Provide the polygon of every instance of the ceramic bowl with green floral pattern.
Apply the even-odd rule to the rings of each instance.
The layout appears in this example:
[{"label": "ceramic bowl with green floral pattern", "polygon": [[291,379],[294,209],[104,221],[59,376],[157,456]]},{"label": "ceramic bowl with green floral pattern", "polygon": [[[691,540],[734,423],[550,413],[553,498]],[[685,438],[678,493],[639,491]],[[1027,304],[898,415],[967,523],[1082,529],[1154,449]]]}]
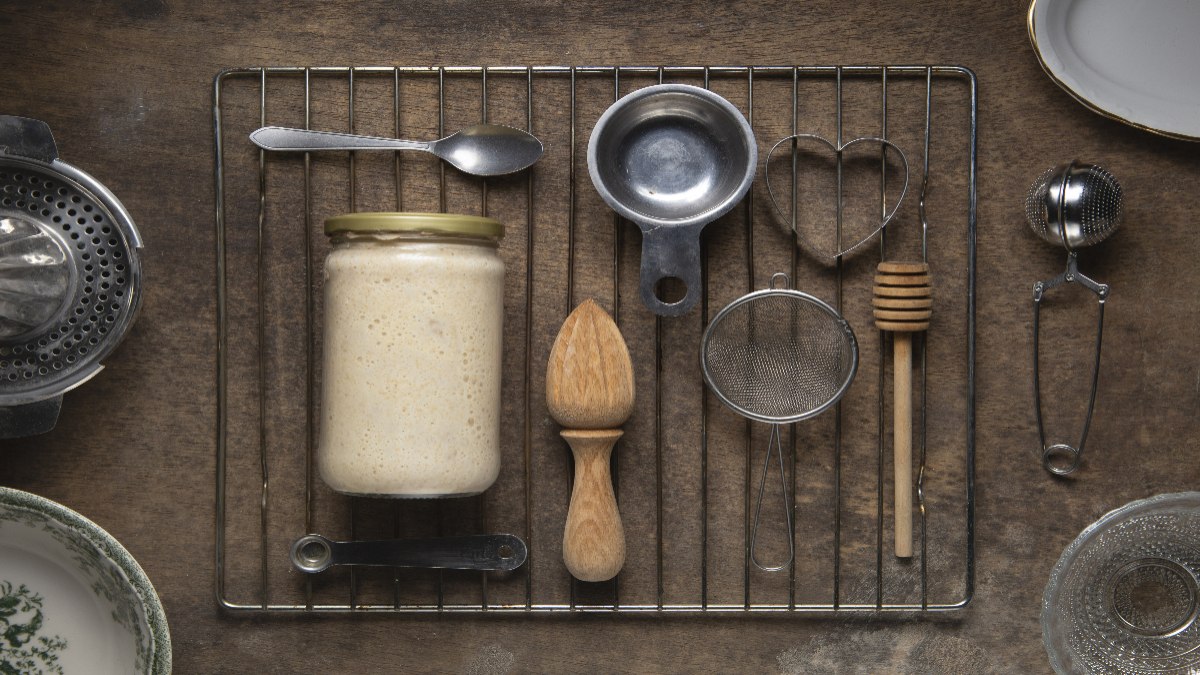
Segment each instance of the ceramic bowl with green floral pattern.
[{"label": "ceramic bowl with green floral pattern", "polygon": [[171,647],[164,611],[148,578],[126,549],[96,524],[64,506],[26,492],[0,487],[0,674],[16,673],[165,674],[171,671]]}]

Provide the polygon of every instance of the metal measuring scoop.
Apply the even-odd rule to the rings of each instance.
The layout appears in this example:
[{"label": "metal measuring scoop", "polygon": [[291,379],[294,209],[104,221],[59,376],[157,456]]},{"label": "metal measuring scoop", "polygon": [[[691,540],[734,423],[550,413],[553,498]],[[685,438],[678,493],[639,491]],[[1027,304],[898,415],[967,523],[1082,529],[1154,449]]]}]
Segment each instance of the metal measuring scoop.
[{"label": "metal measuring scoop", "polygon": [[[1068,252],[1066,271],[1051,280],[1037,282],[1034,287],[1033,346],[1033,378],[1037,423],[1044,467],[1053,474],[1064,477],[1078,468],[1091,421],[1098,383],[1105,303],[1109,293],[1109,286],[1095,281],[1078,271],[1076,249],[1097,244],[1113,234],[1120,224],[1122,212],[1122,191],[1116,179],[1102,167],[1072,161],[1047,170],[1032,185],[1026,198],[1026,218],[1035,233],[1049,243],[1063,246]],[[1078,445],[1074,447],[1064,443],[1047,445],[1044,431],[1039,380],[1039,318],[1041,302],[1045,291],[1062,284],[1076,282],[1097,295],[1099,305],[1095,353],[1090,392],[1082,431]]]},{"label": "metal measuring scoop", "polygon": [[523,130],[501,125],[481,124],[466,128],[442,139],[431,141],[419,141],[270,126],[258,129],[250,134],[250,140],[264,150],[291,152],[381,150],[418,150],[431,153],[467,174],[482,176],[494,176],[512,173],[528,168],[543,155],[543,145],[537,138]]},{"label": "metal measuring scoop", "polygon": [[[600,116],[590,136],[587,153],[589,175],[599,195],[616,213],[636,224],[642,232],[639,292],[646,307],[659,316],[680,316],[692,309],[702,296],[700,234],[705,226],[732,210],[751,188],[757,164],[757,146],[751,125],[736,106],[708,89],[682,84],[662,84],[641,88],[619,99]],[[671,297],[669,279],[681,283],[685,290],[682,298]]]}]

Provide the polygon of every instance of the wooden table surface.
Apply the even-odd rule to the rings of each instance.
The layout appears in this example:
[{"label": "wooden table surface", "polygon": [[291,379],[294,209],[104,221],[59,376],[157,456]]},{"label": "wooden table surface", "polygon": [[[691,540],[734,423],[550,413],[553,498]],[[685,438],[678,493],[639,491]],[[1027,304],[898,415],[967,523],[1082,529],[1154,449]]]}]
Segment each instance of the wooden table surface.
[{"label": "wooden table surface", "polygon": [[[1028,43],[1024,1],[958,2],[549,2],[172,2],[157,0],[9,2],[0,2],[2,112],[42,119],[52,127],[63,158],[97,177],[125,203],[145,238],[144,306],[139,319],[100,377],[67,395],[58,428],[41,437],[9,442],[0,451],[0,483],[60,501],[102,525],[133,553],[156,585],[169,617],[177,672],[620,672],[1047,672],[1039,624],[1041,594],[1054,561],[1081,529],[1112,508],[1149,495],[1196,488],[1200,367],[1193,338],[1200,323],[1194,216],[1200,157],[1197,146],[1140,132],[1085,110],[1044,76]],[[222,68],[265,65],[661,64],[958,64],[974,70],[979,81],[978,230],[977,581],[972,606],[954,618],[667,617],[249,616],[222,612],[214,599],[214,485],[216,446],[216,326],[212,82]],[[1063,255],[1032,237],[1022,218],[1025,191],[1042,169],[1075,157],[1107,166],[1126,189],[1126,225],[1109,243],[1082,255],[1081,267],[1111,284],[1100,391],[1085,466],[1073,480],[1051,480],[1038,465],[1030,379],[1030,284],[1060,271]],[[1081,292],[1052,306],[1080,346],[1063,356],[1086,367],[1093,306]],[[1073,389],[1054,418],[1073,430],[1082,397]],[[622,309],[634,324],[647,318],[631,292]],[[1066,371],[1053,384],[1073,383]]]}]

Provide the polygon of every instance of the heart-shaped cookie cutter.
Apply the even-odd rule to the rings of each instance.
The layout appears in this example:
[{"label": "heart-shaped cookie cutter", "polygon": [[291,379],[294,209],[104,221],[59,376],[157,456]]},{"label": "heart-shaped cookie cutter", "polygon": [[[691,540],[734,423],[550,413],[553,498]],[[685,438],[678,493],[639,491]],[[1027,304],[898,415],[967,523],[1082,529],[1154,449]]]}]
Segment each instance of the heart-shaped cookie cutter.
[{"label": "heart-shaped cookie cutter", "polygon": [[[777,213],[786,220],[791,220],[798,244],[825,260],[834,260],[852,252],[872,239],[884,229],[894,218],[900,207],[907,192],[909,181],[909,166],[905,153],[894,143],[884,138],[871,136],[859,137],[838,145],[817,134],[802,133],[786,136],[773,145],[767,155],[764,171],[764,177],[769,198]],[[891,149],[899,155],[904,170],[904,180],[899,196],[890,211],[886,212],[876,228],[862,238],[832,254],[828,254],[804,239],[791,216],[780,205],[775,195],[770,177],[770,169],[772,156],[780,145],[801,140],[819,141],[832,150],[838,158],[849,148],[857,144],[871,142],[878,143],[884,150]]]}]

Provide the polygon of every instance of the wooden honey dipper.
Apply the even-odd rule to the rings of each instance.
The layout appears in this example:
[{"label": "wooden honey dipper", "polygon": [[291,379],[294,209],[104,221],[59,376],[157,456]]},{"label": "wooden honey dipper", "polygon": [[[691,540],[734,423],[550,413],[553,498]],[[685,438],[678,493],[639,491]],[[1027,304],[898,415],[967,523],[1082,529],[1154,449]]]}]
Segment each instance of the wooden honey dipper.
[{"label": "wooden honey dipper", "polygon": [[932,307],[932,288],[928,263],[882,262],[878,265],[875,281],[873,304],[876,324],[879,329],[893,332],[894,460],[895,525],[895,555],[904,559],[912,555],[912,333],[928,330]]},{"label": "wooden honey dipper", "polygon": [[617,575],[624,563],[626,551],[624,533],[610,475],[610,458],[613,447],[623,433],[619,428],[632,413],[634,402],[633,367],[626,343],[613,319],[592,300],[586,300],[569,315],[556,338],[548,361],[546,383],[546,396],[549,412],[564,429],[560,432],[571,448],[575,461],[575,475],[564,532],[563,559],[571,574],[582,581],[605,581]]}]

